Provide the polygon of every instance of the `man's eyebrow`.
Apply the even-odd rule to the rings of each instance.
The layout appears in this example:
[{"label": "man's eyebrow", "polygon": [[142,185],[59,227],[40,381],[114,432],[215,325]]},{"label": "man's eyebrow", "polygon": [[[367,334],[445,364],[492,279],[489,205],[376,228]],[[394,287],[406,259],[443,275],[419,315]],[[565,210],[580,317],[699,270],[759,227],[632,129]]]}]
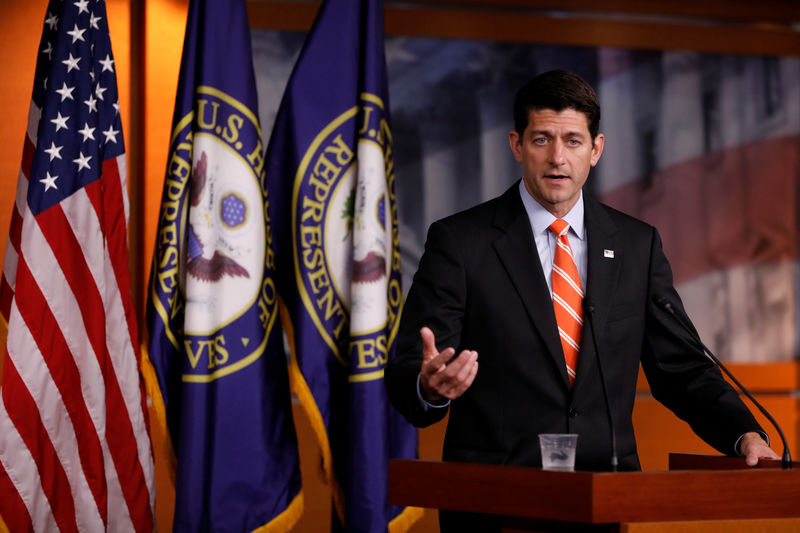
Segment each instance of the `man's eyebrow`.
[{"label": "man's eyebrow", "polygon": [[[564,137],[574,138],[573,137],[585,138],[587,137],[586,133],[579,130],[570,130],[565,133]],[[555,135],[551,130],[541,129],[531,130],[531,135],[543,135],[549,137],[554,137]]]}]

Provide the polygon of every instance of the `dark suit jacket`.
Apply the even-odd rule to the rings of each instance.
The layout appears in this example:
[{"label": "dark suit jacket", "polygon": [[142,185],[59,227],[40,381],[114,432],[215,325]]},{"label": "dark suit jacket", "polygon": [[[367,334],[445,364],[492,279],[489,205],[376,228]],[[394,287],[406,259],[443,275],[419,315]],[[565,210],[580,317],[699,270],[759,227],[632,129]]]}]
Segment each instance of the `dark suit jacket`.
[{"label": "dark suit jacket", "polygon": [[[424,324],[433,330],[440,351],[449,346],[478,351],[479,370],[472,386],[451,404],[443,452],[445,461],[541,466],[538,433],[578,433],[576,469],[607,470],[610,464],[610,431],[591,331],[585,324],[575,384],[570,389],[550,296],[517,183],[500,197],[437,222],[430,227],[424,253],[405,305],[398,335],[397,354],[386,369],[385,382],[393,405],[415,426],[425,426],[444,418],[447,409],[422,409],[415,390],[422,359],[419,331]],[[698,435],[722,453],[735,454],[734,444],[745,431],[762,431],[737,394],[722,378],[720,372],[694,345],[671,317],[653,304],[653,295],[664,295],[680,313],[684,313],[657,231],[651,226],[584,196],[588,255],[586,297],[594,306],[593,327],[615,424],[620,470],[640,469],[631,417],[640,362],[646,374],[654,396],[689,424]]]}]

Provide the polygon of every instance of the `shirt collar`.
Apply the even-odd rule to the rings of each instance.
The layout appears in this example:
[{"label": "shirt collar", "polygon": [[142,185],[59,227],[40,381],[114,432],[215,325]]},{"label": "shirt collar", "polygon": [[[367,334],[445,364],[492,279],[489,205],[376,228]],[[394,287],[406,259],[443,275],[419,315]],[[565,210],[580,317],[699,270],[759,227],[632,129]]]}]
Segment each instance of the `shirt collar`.
[{"label": "shirt collar", "polygon": [[[551,224],[556,220],[556,217],[535,200],[528,192],[524,184],[524,180],[520,180],[519,190],[521,198],[530,222],[534,234],[540,234],[546,232]],[[585,240],[584,209],[584,205],[582,189],[578,200],[571,210],[562,218],[568,223],[572,232],[581,240]]]}]

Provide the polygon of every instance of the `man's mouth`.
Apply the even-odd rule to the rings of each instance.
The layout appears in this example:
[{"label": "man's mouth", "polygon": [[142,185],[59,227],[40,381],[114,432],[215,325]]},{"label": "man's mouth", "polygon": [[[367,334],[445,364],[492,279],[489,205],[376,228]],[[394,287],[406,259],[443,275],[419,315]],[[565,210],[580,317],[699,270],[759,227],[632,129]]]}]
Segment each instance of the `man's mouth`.
[{"label": "man's mouth", "polygon": [[569,176],[563,175],[546,175],[545,178],[552,180],[562,180],[569,179]]}]

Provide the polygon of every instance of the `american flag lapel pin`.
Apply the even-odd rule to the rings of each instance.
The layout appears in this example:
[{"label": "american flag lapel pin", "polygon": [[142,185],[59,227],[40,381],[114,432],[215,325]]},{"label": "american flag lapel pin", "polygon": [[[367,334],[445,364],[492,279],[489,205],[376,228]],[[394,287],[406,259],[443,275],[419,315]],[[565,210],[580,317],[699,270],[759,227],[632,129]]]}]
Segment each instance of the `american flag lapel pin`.
[{"label": "american flag lapel pin", "polygon": [[604,249],[604,257],[607,258],[614,258],[614,250],[606,249]]}]

